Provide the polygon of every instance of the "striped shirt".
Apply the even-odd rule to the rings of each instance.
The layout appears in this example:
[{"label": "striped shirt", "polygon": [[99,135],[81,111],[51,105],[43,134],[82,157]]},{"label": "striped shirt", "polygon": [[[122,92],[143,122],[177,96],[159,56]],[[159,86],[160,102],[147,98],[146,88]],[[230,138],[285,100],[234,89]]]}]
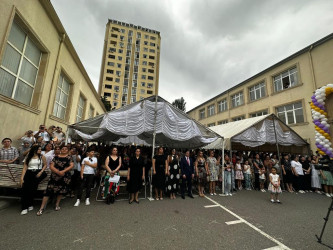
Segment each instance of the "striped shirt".
[{"label": "striped shirt", "polygon": [[11,147],[6,149],[4,148],[0,149],[0,160],[13,160],[19,157],[19,155],[18,151],[15,147]]}]

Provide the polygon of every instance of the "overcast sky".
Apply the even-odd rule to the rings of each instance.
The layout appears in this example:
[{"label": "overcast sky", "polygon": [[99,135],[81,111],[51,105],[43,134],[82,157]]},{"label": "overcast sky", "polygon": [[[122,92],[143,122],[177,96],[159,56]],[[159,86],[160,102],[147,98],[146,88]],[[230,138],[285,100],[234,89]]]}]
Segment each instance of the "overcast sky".
[{"label": "overcast sky", "polygon": [[333,32],[332,26],[333,20],[333,2],[329,0],[196,0],[84,0],[52,0],[53,5],[94,85],[97,91],[99,79],[106,23],[109,18],[160,31],[161,35],[161,51],[159,85],[159,95],[171,102],[177,98],[184,97],[187,111],[303,48],[312,43]]}]

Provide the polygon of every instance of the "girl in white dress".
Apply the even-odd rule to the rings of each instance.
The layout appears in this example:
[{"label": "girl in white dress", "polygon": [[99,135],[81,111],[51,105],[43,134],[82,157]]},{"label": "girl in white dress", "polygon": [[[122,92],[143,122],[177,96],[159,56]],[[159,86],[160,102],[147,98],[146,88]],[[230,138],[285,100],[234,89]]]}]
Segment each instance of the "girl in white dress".
[{"label": "girl in white dress", "polygon": [[[280,182],[280,178],[278,174],[277,173],[277,169],[274,167],[272,167],[271,172],[269,175],[269,185],[268,190],[269,190],[271,194],[270,195],[272,204],[273,203],[281,203],[278,198],[278,196],[282,191],[281,192]],[[275,201],[274,199],[275,197]]]}]

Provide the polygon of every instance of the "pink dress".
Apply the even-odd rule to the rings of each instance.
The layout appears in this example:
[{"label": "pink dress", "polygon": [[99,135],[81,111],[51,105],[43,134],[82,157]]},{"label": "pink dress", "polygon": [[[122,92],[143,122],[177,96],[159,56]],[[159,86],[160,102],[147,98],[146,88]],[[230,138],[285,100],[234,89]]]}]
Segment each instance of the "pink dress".
[{"label": "pink dress", "polygon": [[241,166],[240,164],[236,164],[235,168],[236,172],[235,177],[236,180],[243,180],[244,178]]}]

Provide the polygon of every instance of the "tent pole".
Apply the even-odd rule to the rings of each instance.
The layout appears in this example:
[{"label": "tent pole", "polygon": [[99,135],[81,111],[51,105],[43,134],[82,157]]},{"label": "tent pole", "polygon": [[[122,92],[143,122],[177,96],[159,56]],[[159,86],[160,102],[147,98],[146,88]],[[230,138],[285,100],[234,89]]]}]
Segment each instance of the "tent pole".
[{"label": "tent pole", "polygon": [[68,142],[69,134],[68,136],[69,131],[68,126],[67,126],[65,138],[65,142],[67,146]]},{"label": "tent pole", "polygon": [[224,187],[224,150],[225,144],[224,139],[223,137],[222,144],[222,160],[221,162],[222,166],[221,170],[222,168],[222,182],[221,180],[222,186],[222,193],[219,195],[223,196],[224,194],[224,190],[225,192]]},{"label": "tent pole", "polygon": [[[155,95],[155,102],[154,119],[154,125],[153,138],[152,155],[152,160],[153,162],[155,148],[156,132],[156,128],[157,112],[157,95]],[[150,183],[150,197],[148,198],[150,201],[154,200],[152,196],[152,183],[153,173],[153,169],[151,166],[151,174],[150,178],[151,176]]]},{"label": "tent pole", "polygon": [[273,115],[272,117],[273,121],[273,125],[275,137],[275,139],[277,150],[277,155],[278,163],[280,163],[280,155],[278,142],[277,137],[276,129],[275,124],[275,120]]}]

